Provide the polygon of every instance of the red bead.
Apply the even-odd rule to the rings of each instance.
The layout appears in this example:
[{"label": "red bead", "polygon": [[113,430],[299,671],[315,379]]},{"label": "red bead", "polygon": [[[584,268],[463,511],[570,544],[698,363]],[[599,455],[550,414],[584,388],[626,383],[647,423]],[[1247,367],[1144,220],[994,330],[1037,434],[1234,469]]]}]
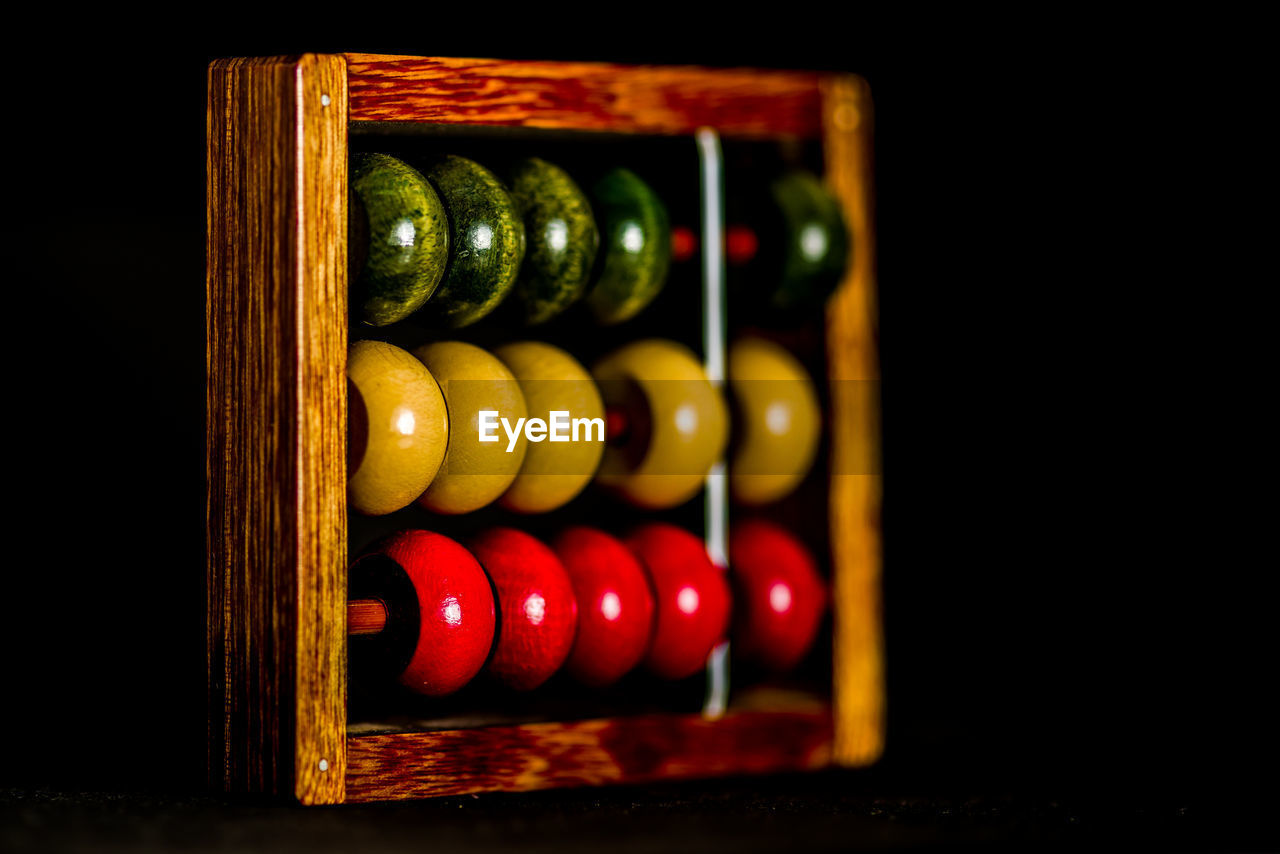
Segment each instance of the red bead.
[{"label": "red bead", "polygon": [[733,640],[734,654],[775,671],[785,671],[799,663],[811,646],[820,625],[827,601],[826,585],[819,574],[815,560],[807,548],[785,529],[765,520],[752,520],[733,526],[730,538],[730,563],[735,601]]},{"label": "red bead", "polygon": [[686,226],[674,226],[671,231],[671,258],[674,263],[682,263],[691,259],[697,251],[698,239],[694,232]]},{"label": "red bead", "polygon": [[440,534],[419,530],[407,530],[388,537],[376,546],[373,553],[386,556],[400,566],[408,577],[416,594],[419,613],[419,627],[412,657],[399,678],[402,684],[419,693],[431,696],[443,696],[459,690],[479,672],[489,653],[495,634],[495,605],[489,581],[477,560],[460,544]]},{"label": "red bead", "polygon": [[602,531],[585,527],[572,527],[561,533],[552,544],[569,575],[579,607],[577,636],[566,664],[567,671],[582,683],[599,686],[612,684],[640,663],[648,647],[653,627],[654,601],[644,569],[635,556],[618,540]]},{"label": "red bead", "polygon": [[572,586],[564,567],[551,549],[530,535],[510,528],[494,528],[471,541],[472,550],[491,579],[497,594],[499,621],[494,652],[485,670],[503,685],[519,691],[531,690],[542,684],[561,667],[569,653],[575,637],[578,609]]},{"label": "red bead", "polygon": [[623,437],[629,430],[628,418],[625,411],[616,407],[607,407],[605,414],[606,425],[605,432],[606,441],[613,442]]},{"label": "red bead", "polygon": [[736,266],[745,264],[753,260],[758,251],[758,240],[753,230],[745,225],[730,225],[726,231],[726,252],[728,263]]},{"label": "red bead", "polygon": [[675,680],[691,676],[702,668],[711,650],[724,637],[730,613],[730,591],[723,572],[710,561],[702,540],[679,528],[665,523],[653,523],[636,528],[625,540],[646,569],[654,591],[656,616],[654,635],[644,663],[650,671],[662,678]]}]

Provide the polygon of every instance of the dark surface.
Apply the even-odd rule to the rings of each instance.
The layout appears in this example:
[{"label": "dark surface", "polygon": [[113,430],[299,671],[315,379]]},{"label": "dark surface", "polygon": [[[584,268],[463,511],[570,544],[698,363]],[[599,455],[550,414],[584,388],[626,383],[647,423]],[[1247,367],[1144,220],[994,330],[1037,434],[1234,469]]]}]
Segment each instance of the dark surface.
[{"label": "dark surface", "polygon": [[1021,850],[1066,846],[1134,846],[1144,850],[1274,850],[1275,832],[1259,810],[1242,804],[1175,799],[1154,800],[1139,791],[1103,799],[1094,794],[1051,794],[1025,786],[966,794],[963,787],[944,792],[873,773],[826,772],[732,781],[697,781],[657,786],[453,797],[421,802],[309,809],[223,803],[209,798],[110,794],[57,795],[46,792],[0,792],[0,849],[17,852],[74,849],[213,851],[294,850],[329,851],[640,851],[661,850],[706,852],[896,850],[925,847],[976,847]]},{"label": "dark surface", "polygon": [[[1219,183],[1238,154],[1216,160],[1185,140],[1220,114],[1220,98],[1252,73],[1219,63],[1209,47],[1234,44],[1232,63],[1264,55],[1242,43],[1245,20],[1222,39],[1207,20],[1175,33],[1164,16],[1127,30],[1118,21],[917,13],[911,22],[816,27],[801,8],[746,29],[699,30],[683,12],[648,10],[622,40],[462,27],[426,11],[360,34],[347,16],[326,32],[315,8],[276,34],[226,9],[225,25],[182,27],[168,38],[114,10],[27,26],[7,51],[8,232],[1,246],[15,336],[7,426],[16,434],[3,633],[5,687],[0,846],[353,849],[375,835],[397,848],[532,846],[651,848],[890,847],[915,844],[1131,841],[1147,847],[1275,848],[1275,621],[1261,584],[1274,573],[1273,500],[1246,497],[1272,482],[1249,451],[1248,401],[1273,398],[1274,377],[1240,391],[1231,382],[1264,359],[1246,343],[1274,341],[1274,330],[1251,330],[1251,292],[1272,289],[1259,278],[1194,266],[1205,228],[1229,205],[1198,205],[1183,192],[1208,160]],[[214,56],[280,53],[305,49],[848,69],[864,74],[875,92],[885,476],[885,577],[890,721],[887,763],[881,772],[315,811],[229,806],[198,798],[203,778],[203,318],[205,67]]]}]

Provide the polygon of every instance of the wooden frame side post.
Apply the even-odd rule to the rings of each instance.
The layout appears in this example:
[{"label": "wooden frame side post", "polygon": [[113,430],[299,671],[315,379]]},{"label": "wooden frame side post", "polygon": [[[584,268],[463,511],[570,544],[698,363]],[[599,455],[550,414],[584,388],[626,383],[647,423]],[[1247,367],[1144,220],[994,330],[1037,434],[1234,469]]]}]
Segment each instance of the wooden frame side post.
[{"label": "wooden frame side post", "polygon": [[291,796],[304,803],[341,803],[345,784],[346,582],[345,430],[347,119],[346,65],[342,56],[307,55],[303,57],[219,60],[208,73],[206,381],[207,391],[207,550],[210,780],[226,792]]},{"label": "wooden frame side post", "polygon": [[823,81],[824,144],[827,182],[843,204],[854,247],[853,264],[827,307],[827,340],[832,402],[832,471],[830,515],[835,607],[833,698],[834,735],[833,758],[840,765],[867,765],[883,753],[886,721],[881,586],[881,490],[879,414],[879,371],[876,334],[874,230],[872,212],[872,116],[870,92],[864,80],[853,76],[834,76]]}]

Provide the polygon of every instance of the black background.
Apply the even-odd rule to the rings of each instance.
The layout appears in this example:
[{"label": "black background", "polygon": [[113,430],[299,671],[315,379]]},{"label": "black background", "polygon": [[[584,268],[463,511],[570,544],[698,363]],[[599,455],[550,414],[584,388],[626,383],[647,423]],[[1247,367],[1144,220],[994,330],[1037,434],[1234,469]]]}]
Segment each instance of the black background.
[{"label": "black background", "polygon": [[1225,509],[1234,496],[1207,425],[1227,403],[1203,355],[1228,336],[1215,302],[1164,264],[1196,231],[1190,224],[1157,246],[1146,241],[1151,184],[1176,157],[1142,124],[1171,80],[1190,104],[1208,97],[1197,49],[1129,63],[1145,42],[1116,40],[1102,23],[927,16],[906,25],[790,19],[751,28],[695,23],[679,10],[647,11],[643,20],[593,18],[585,30],[535,30],[497,16],[481,23],[463,14],[325,25],[317,9],[272,36],[227,15],[228,24],[76,19],[76,35],[34,36],[10,54],[6,105],[7,227],[3,266],[13,338],[7,415],[11,460],[4,597],[4,752],[0,781],[15,788],[199,791],[203,780],[203,319],[205,66],[215,56],[340,51],[794,67],[857,71],[869,80],[876,102],[876,169],[885,443],[885,589],[891,727],[882,772],[977,792],[1035,787],[1091,793],[1136,789],[1191,798],[1267,790],[1275,751],[1266,689],[1275,679],[1275,648],[1257,582],[1276,568],[1240,543],[1253,518]]}]

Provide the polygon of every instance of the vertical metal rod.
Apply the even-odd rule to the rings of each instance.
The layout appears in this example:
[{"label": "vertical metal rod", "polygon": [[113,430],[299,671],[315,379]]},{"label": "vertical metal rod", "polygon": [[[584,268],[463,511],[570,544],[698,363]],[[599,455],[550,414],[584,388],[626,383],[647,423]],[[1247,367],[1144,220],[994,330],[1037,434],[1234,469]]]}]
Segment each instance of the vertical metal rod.
[{"label": "vertical metal rod", "polygon": [[[704,370],[714,387],[722,388],[725,380],[727,323],[725,293],[723,160],[719,136],[713,128],[699,128],[695,136],[700,161],[704,312],[703,317]],[[725,465],[722,460],[716,462],[707,479],[705,505],[705,542],[710,559],[723,570],[728,566],[727,543],[728,510]],[[729,686],[728,657],[728,641],[713,649],[707,661],[708,687],[702,714],[711,719],[723,715],[727,706]]]}]

